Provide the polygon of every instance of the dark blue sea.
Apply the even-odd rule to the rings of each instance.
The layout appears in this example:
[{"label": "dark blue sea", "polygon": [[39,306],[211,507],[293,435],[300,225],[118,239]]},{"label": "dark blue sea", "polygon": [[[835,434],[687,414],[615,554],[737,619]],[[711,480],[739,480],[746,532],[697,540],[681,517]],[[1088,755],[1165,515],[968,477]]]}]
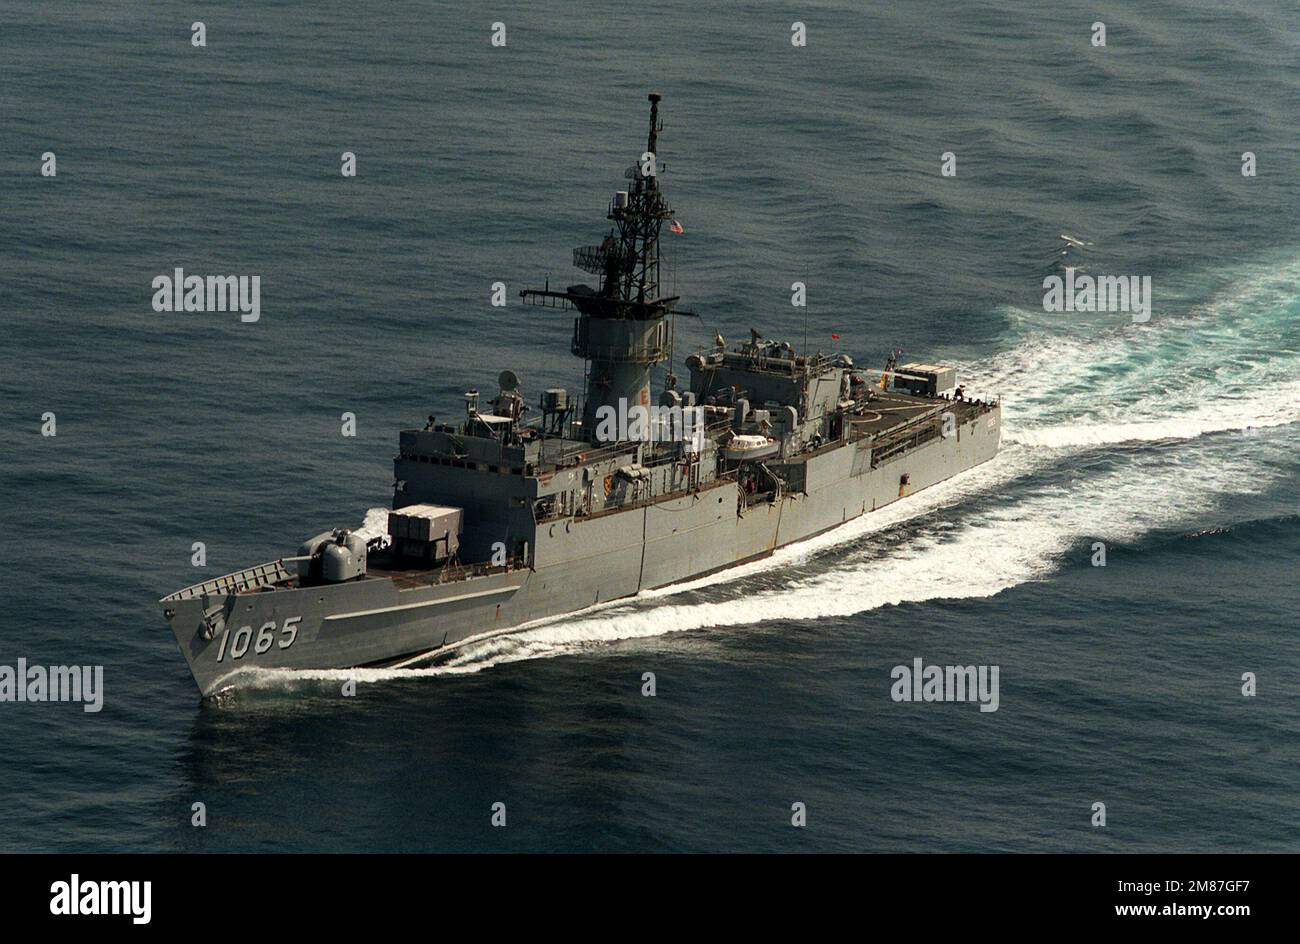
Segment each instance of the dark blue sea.
[{"label": "dark blue sea", "polygon": [[[1292,0],[1156,0],[1085,5],[996,2],[637,4],[606,2],[165,2],[7,0],[0,14],[0,664],[103,665],[104,707],[0,702],[0,851],[1300,851],[1300,133],[1300,7]],[[644,148],[648,90],[663,92],[660,181],[685,232],[668,240],[665,278],[700,319],[678,319],[677,353],[760,331],[881,367],[888,353],[957,365],[975,395],[1004,398],[1004,450],[993,463],[742,571],[533,627],[429,671],[361,671],[355,697],[342,697],[345,672],[264,677],[221,705],[203,704],[155,601],[181,586],[294,552],[303,538],[389,504],[397,430],[463,410],[461,394],[514,369],[531,401],[547,386],[580,387],[568,316],[519,304],[518,289],[578,280],[569,251],[603,237],[607,201]],[[1042,281],[1065,244],[1088,272],[1152,277],[1152,316],[1044,312]],[[151,280],[174,270],[261,276],[261,316],[153,311]],[[1000,666],[1000,707],[893,701],[890,669],[914,661]],[[790,305],[791,282],[807,283],[807,311]],[[357,436],[340,436],[341,413],[357,415]],[[340,175],[342,152],[356,154],[357,177]],[[205,22],[207,47],[191,45],[193,21]],[[509,810],[505,829],[489,824],[495,802]],[[193,542],[207,545],[206,567],[191,566]],[[1107,46],[1092,46],[1092,22],[1105,22]],[[791,45],[794,20],[806,24],[807,46]],[[791,826],[793,803],[806,804],[807,826]],[[489,304],[499,280],[511,304]]]}]

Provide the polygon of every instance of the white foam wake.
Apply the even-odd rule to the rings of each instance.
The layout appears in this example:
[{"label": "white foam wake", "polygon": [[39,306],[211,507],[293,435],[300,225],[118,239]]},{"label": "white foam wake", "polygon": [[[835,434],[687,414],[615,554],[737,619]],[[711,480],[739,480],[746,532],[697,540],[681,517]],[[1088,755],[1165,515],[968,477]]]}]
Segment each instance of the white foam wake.
[{"label": "white foam wake", "polygon": [[1166,417],[1131,421],[1109,421],[1097,416],[1084,416],[1071,423],[1025,427],[1010,426],[1004,441],[1055,449],[1102,446],[1134,442],[1156,442],[1168,440],[1188,440],[1215,433],[1266,429],[1300,422],[1300,381],[1274,385],[1250,395],[1214,397],[1193,408]]},{"label": "white foam wake", "polygon": [[1055,314],[1017,311],[1015,319],[1027,332],[1019,344],[985,363],[966,365],[980,391],[1005,392],[1004,439],[1053,449],[1192,439],[1214,433],[1276,427],[1300,421],[1300,301],[1293,292],[1300,275],[1300,259],[1282,267],[1263,267],[1243,275],[1228,288],[1180,317],[1153,318],[1148,324],[1119,326],[1106,330],[1074,331]]},{"label": "white foam wake", "polygon": [[377,537],[388,537],[388,521],[389,507],[371,507],[365,514],[362,524],[353,532],[369,541]]}]

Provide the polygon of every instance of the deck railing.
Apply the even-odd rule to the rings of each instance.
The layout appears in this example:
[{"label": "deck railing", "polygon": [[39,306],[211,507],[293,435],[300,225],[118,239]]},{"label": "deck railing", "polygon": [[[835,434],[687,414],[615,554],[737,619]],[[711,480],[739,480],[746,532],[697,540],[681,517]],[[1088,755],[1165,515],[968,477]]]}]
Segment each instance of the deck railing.
[{"label": "deck railing", "polygon": [[202,596],[246,592],[283,581],[293,576],[286,566],[283,558],[255,566],[181,589],[164,598],[162,602],[178,601]]}]

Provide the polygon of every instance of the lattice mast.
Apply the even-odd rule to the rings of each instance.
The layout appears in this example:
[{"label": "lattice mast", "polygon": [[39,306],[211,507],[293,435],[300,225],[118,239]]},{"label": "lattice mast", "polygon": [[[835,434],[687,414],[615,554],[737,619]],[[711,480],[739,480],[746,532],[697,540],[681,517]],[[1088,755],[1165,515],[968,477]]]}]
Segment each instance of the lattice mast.
[{"label": "lattice mast", "polygon": [[615,192],[606,217],[614,224],[602,245],[574,249],[574,266],[602,277],[598,290],[586,285],[571,285],[563,292],[528,290],[521,294],[528,303],[577,310],[571,352],[587,361],[583,428],[589,438],[595,433],[599,408],[608,405],[616,411],[650,403],[650,367],[669,358],[672,325],[670,319],[677,297],[661,297],[659,238],[664,221],[673,217],[658,182],[657,146],[662,124],[657,113],[661,95],[651,92],[649,133],[645,152],[626,173],[630,190]]}]

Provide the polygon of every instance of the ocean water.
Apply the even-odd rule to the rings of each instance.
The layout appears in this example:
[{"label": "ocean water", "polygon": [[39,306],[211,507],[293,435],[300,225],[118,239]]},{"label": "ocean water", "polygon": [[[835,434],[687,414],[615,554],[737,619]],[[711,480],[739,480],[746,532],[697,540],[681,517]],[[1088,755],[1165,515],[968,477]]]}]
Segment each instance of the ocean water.
[{"label": "ocean water", "polygon": [[[490,11],[450,3],[49,3],[9,0],[0,18],[0,663],[104,665],[105,707],[0,703],[0,849],[80,851],[1297,851],[1300,847],[1300,654],[1300,141],[1296,117],[1300,7],[1281,1],[1107,3],[1095,9],[988,2],[733,4],[497,3]],[[974,392],[1005,398],[1004,448],[997,461],[756,566],[562,619],[477,646],[440,669],[360,673],[356,697],[340,697],[348,672],[265,675],[224,706],[202,705],[155,601],[180,586],[291,552],[302,538],[388,503],[396,430],[457,411],[461,392],[515,369],[528,393],[580,382],[566,316],[517,305],[518,288],[572,280],[569,248],[599,240],[606,201],[644,145],[647,90],[662,91],[661,181],[686,233],[667,242],[669,282],[701,319],[679,320],[678,352],[759,330],[880,365],[889,350],[958,364]],[[1089,272],[1153,277],[1153,317],[1043,312],[1041,283],[1065,233],[1082,240]],[[260,275],[262,316],[153,312],[151,279],[179,266],[192,273]],[[1000,666],[1000,709],[891,701],[891,667],[925,662]],[[808,283],[807,314],[789,304],[794,280]],[[507,283],[511,305],[489,306],[494,281]],[[357,178],[339,175],[341,152],[357,154]],[[202,17],[208,46],[190,46],[190,23]],[[794,17],[807,24],[807,47],[790,45]],[[190,566],[192,542],[206,542],[207,568]],[[57,154],[57,178],[38,173],[44,151]],[[1106,48],[1089,44],[1093,21],[1107,23]],[[357,414],[356,438],[339,435],[343,411]],[[507,828],[489,825],[494,802],[507,804]],[[790,827],[794,802],[807,804],[807,828]],[[507,46],[490,46],[492,22],[506,23]],[[207,804],[207,827],[189,825],[194,802]],[[1257,177],[1240,174],[1244,151],[1257,155]],[[641,696],[643,672],[656,674],[657,697]],[[1107,544],[1107,566],[1091,567],[1095,541]],[[43,413],[56,414],[57,436],[41,436]],[[950,150],[958,176],[938,173]]]}]

